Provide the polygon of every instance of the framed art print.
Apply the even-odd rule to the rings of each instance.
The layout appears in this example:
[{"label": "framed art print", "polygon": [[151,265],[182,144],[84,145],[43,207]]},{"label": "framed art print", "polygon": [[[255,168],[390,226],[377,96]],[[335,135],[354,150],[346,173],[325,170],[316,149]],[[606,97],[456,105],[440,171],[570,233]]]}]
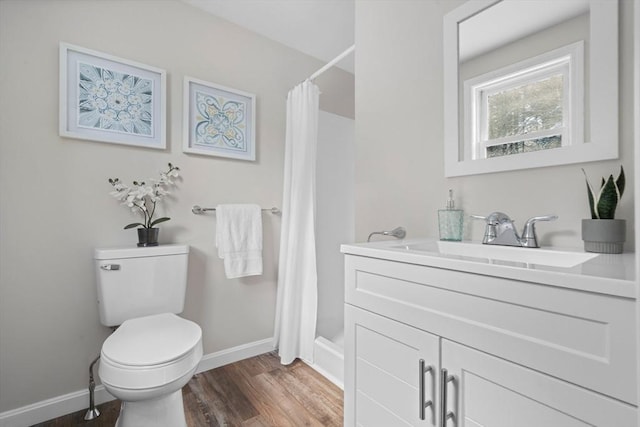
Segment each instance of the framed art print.
[{"label": "framed art print", "polygon": [[256,157],[255,136],[255,95],[238,90],[199,80],[189,77],[185,77],[184,84],[184,116],[183,123],[184,131],[183,152],[254,161]]},{"label": "framed art print", "polygon": [[96,141],[161,149],[166,148],[166,72],[160,69],[65,43],[60,43],[60,92],[59,131],[61,136]]}]

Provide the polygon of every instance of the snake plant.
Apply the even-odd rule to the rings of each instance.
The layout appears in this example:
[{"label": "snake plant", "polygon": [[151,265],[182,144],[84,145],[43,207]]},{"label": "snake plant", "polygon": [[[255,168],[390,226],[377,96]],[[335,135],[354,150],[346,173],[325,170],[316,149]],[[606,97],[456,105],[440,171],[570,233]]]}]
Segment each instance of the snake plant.
[{"label": "snake plant", "polygon": [[625,188],[625,177],[623,168],[621,165],[619,177],[615,181],[612,174],[608,179],[602,178],[599,191],[595,193],[583,168],[582,170],[586,180],[590,210],[592,219],[614,219],[616,208]]}]

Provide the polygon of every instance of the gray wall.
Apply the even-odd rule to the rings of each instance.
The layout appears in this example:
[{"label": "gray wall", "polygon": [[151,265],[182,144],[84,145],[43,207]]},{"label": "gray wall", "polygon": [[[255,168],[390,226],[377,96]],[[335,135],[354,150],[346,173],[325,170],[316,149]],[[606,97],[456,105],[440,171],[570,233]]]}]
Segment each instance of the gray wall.
[{"label": "gray wall", "polygon": [[[542,245],[581,247],[580,220],[589,216],[584,179],[580,168],[584,167],[595,183],[600,176],[618,172],[620,163],[624,165],[629,184],[615,217],[628,220],[627,249],[632,250],[634,246],[633,194],[634,190],[632,91],[633,83],[633,39],[632,0],[620,1],[620,160],[533,169],[445,179],[443,160],[443,54],[442,21],[445,14],[460,5],[462,1],[427,0],[423,1],[356,0],[356,194],[356,240],[363,240],[369,232],[399,225],[407,226],[408,237],[437,236],[437,209],[444,207],[448,189],[453,188],[459,206],[469,214],[486,214],[498,210],[508,213],[521,227],[529,216],[551,213],[559,214],[559,221],[539,224],[538,232]],[[484,227],[481,222],[467,224],[466,237],[481,240]]]},{"label": "gray wall", "polygon": [[[220,203],[258,203],[264,207],[281,206],[285,121],[285,100],[288,90],[325,64],[175,0],[96,1],[92,0],[0,0],[0,272],[0,412],[87,388],[87,368],[110,331],[99,323],[92,256],[93,247],[136,245],[135,231],[122,229],[133,217],[109,195],[108,177],[118,177],[125,181],[153,178],[169,161],[181,167],[183,178],[163,209],[173,219],[161,227],[161,243],[185,243],[192,246],[185,316],[203,327],[205,355],[272,336],[280,217],[264,214],[264,276],[227,281],[214,247],[215,215],[193,216],[191,205],[215,206]],[[58,137],[58,57],[60,40],[167,70],[168,75],[167,150],[161,151]],[[257,95],[257,162],[245,162],[207,156],[187,155],[182,152],[182,83],[185,75],[250,92]],[[354,117],[353,75],[334,68],[316,81],[322,90],[321,109],[349,117]]]}]

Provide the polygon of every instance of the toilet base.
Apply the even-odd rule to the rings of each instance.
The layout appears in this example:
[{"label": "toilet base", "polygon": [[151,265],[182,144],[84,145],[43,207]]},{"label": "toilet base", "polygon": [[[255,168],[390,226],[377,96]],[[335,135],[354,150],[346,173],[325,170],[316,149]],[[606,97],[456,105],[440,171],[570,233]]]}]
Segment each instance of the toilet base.
[{"label": "toilet base", "polygon": [[137,401],[123,402],[121,406],[120,414],[116,423],[116,427],[187,427],[184,411],[182,392],[183,390],[179,389],[175,392],[155,399]]}]

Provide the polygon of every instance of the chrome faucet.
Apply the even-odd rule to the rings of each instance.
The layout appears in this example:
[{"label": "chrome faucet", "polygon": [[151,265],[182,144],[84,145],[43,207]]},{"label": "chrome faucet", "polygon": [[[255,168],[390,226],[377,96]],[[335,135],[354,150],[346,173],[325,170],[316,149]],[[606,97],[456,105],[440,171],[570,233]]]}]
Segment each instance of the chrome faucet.
[{"label": "chrome faucet", "polygon": [[482,244],[513,246],[532,248],[538,248],[539,246],[535,227],[535,223],[539,221],[550,221],[559,218],[555,215],[546,215],[529,218],[526,222],[523,230],[522,237],[519,236],[515,227],[514,222],[509,216],[501,212],[494,212],[486,216],[470,215],[476,219],[483,219],[486,223],[485,233]]}]

